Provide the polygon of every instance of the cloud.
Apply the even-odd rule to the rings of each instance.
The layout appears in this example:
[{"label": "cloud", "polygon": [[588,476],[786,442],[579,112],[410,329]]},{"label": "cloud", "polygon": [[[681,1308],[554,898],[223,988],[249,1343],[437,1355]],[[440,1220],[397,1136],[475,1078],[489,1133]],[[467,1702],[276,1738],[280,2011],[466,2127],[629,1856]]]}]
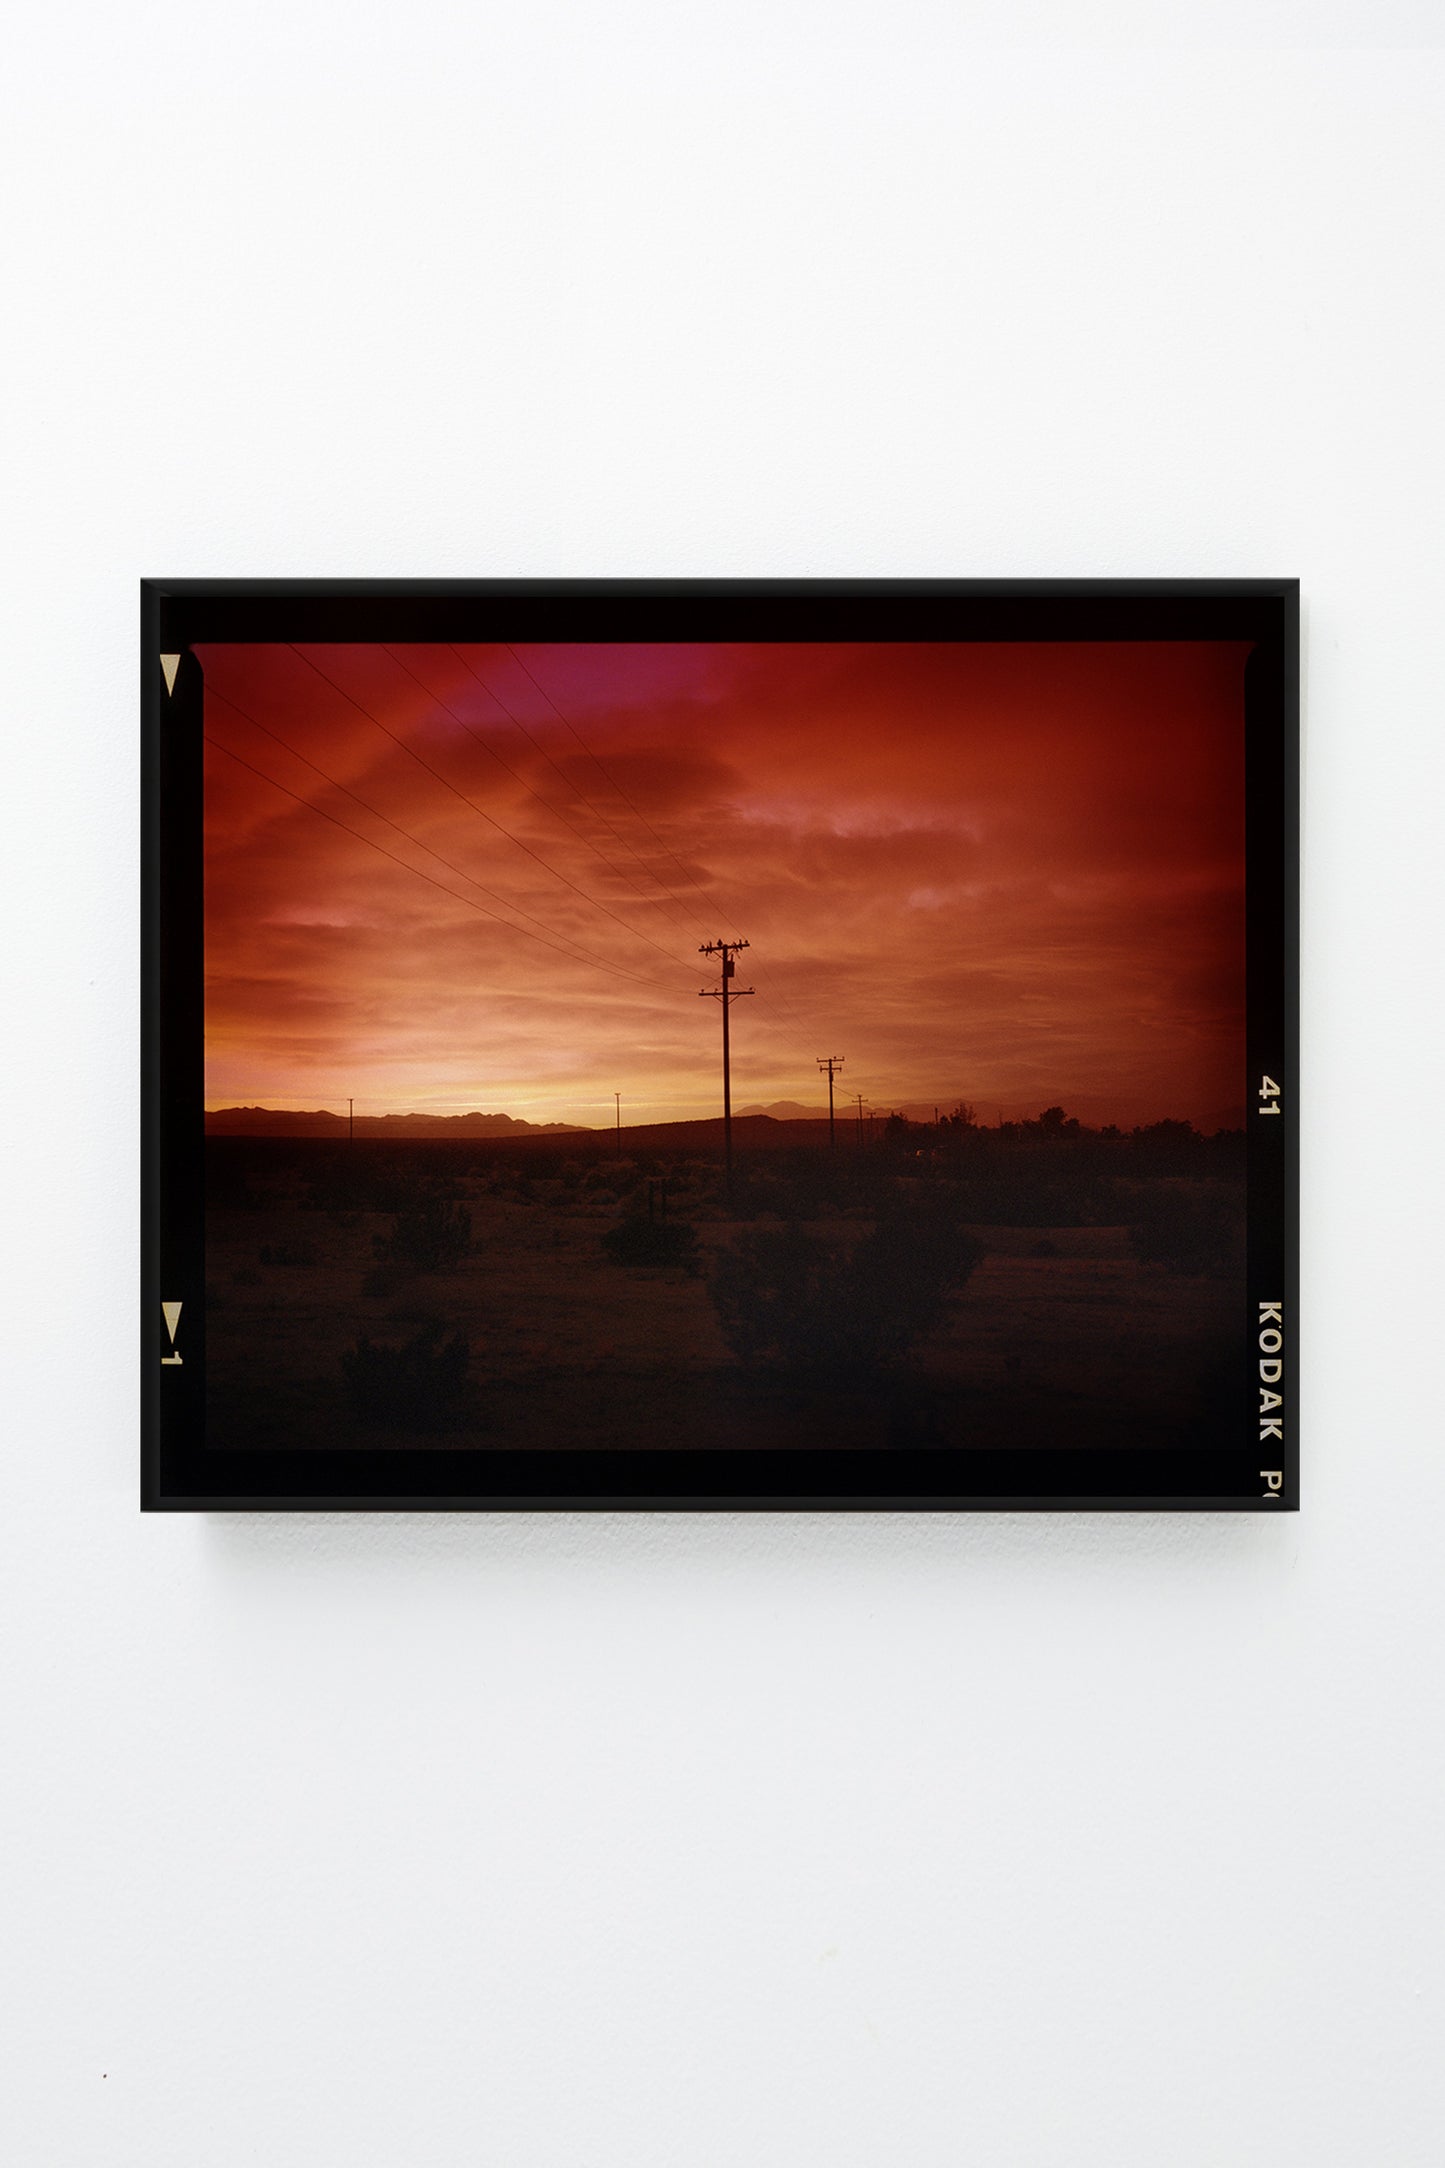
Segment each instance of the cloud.
[{"label": "cloud", "polygon": [[1202,1113],[1239,1097],[1243,1055],[1242,648],[1172,645],[632,647],[384,650],[213,647],[204,651],[208,733],[229,750],[207,750],[208,1097],[358,1096],[376,1111],[446,1101],[601,1120],[615,1088],[642,1114],[709,1110],[717,1098],[716,1004],[696,999],[711,970],[699,944],[742,932],[754,998],[735,1013],[739,1090],[749,1099],[796,1097],[811,1089],[813,1056],[846,1043],[850,1079],[881,1101],[1079,1091],[1159,1114]]}]

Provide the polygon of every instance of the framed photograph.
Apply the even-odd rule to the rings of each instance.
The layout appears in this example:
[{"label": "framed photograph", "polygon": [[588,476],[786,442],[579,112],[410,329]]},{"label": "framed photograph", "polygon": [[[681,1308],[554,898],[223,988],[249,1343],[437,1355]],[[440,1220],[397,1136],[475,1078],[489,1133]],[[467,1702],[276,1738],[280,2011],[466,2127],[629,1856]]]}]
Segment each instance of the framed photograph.
[{"label": "framed photograph", "polygon": [[1276,1514],[1296,1506],[1297,582],[837,581],[154,582],[143,583],[144,977],[143,1504],[148,1508],[1228,1508]]}]

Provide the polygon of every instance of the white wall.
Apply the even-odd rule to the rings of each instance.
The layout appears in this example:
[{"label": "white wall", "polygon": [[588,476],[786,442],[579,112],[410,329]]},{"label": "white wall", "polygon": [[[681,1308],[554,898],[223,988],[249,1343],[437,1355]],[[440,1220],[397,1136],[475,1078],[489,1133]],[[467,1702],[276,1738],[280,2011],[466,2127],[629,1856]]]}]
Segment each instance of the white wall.
[{"label": "white wall", "polygon": [[[896,2168],[1325,2168],[1438,2160],[1445,1466],[1431,1346],[1440,1278],[1441,372],[1445,66],[1436,4],[766,5],[468,6],[134,4],[33,7],[11,31],[0,149],[15,190],[4,223],[6,844],[8,1336],[0,1590],[4,1611],[0,2139],[25,2168]],[[1308,614],[1307,1509],[1297,1518],[148,1518],[135,1510],[136,580],[154,574],[568,573],[1299,574]]]}]

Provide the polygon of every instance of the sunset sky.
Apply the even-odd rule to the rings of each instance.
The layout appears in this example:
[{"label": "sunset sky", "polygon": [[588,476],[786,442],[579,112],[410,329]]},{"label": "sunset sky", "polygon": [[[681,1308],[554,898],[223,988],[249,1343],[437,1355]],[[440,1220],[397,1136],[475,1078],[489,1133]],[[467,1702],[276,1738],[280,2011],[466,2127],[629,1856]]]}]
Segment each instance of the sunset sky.
[{"label": "sunset sky", "polygon": [[826,1105],[816,1057],[843,1054],[840,1090],[880,1109],[973,1103],[984,1122],[1060,1103],[1090,1123],[1183,1117],[1213,1128],[1243,1106],[1243,645],[1218,643],[206,647],[197,650],[205,675],[207,1104],[453,1113],[472,1109],[610,1127],[619,1090],[625,1123],[720,1112],[720,1004],[697,996],[717,975],[700,942],[745,936],[737,983],[758,991],[732,1008],[734,1108],[783,1099]]}]

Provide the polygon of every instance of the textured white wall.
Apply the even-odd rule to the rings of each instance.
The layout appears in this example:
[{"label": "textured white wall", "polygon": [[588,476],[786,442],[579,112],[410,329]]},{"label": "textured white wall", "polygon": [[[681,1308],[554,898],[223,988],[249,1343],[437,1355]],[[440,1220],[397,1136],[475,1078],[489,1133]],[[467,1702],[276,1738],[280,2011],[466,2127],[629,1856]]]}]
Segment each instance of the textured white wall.
[{"label": "textured white wall", "polygon": [[[958,2168],[1399,2168],[1438,2160],[1445,1471],[1432,1343],[1440,1275],[1441,371],[1445,57],[1436,4],[778,5],[494,6],[156,3],[32,8],[11,38],[3,111],[5,769],[7,1338],[0,1550],[5,2157],[49,2168]],[[1299,574],[1308,617],[1307,1509],[1300,1518],[141,1519],[135,1507],[136,582],[141,574]]]}]

